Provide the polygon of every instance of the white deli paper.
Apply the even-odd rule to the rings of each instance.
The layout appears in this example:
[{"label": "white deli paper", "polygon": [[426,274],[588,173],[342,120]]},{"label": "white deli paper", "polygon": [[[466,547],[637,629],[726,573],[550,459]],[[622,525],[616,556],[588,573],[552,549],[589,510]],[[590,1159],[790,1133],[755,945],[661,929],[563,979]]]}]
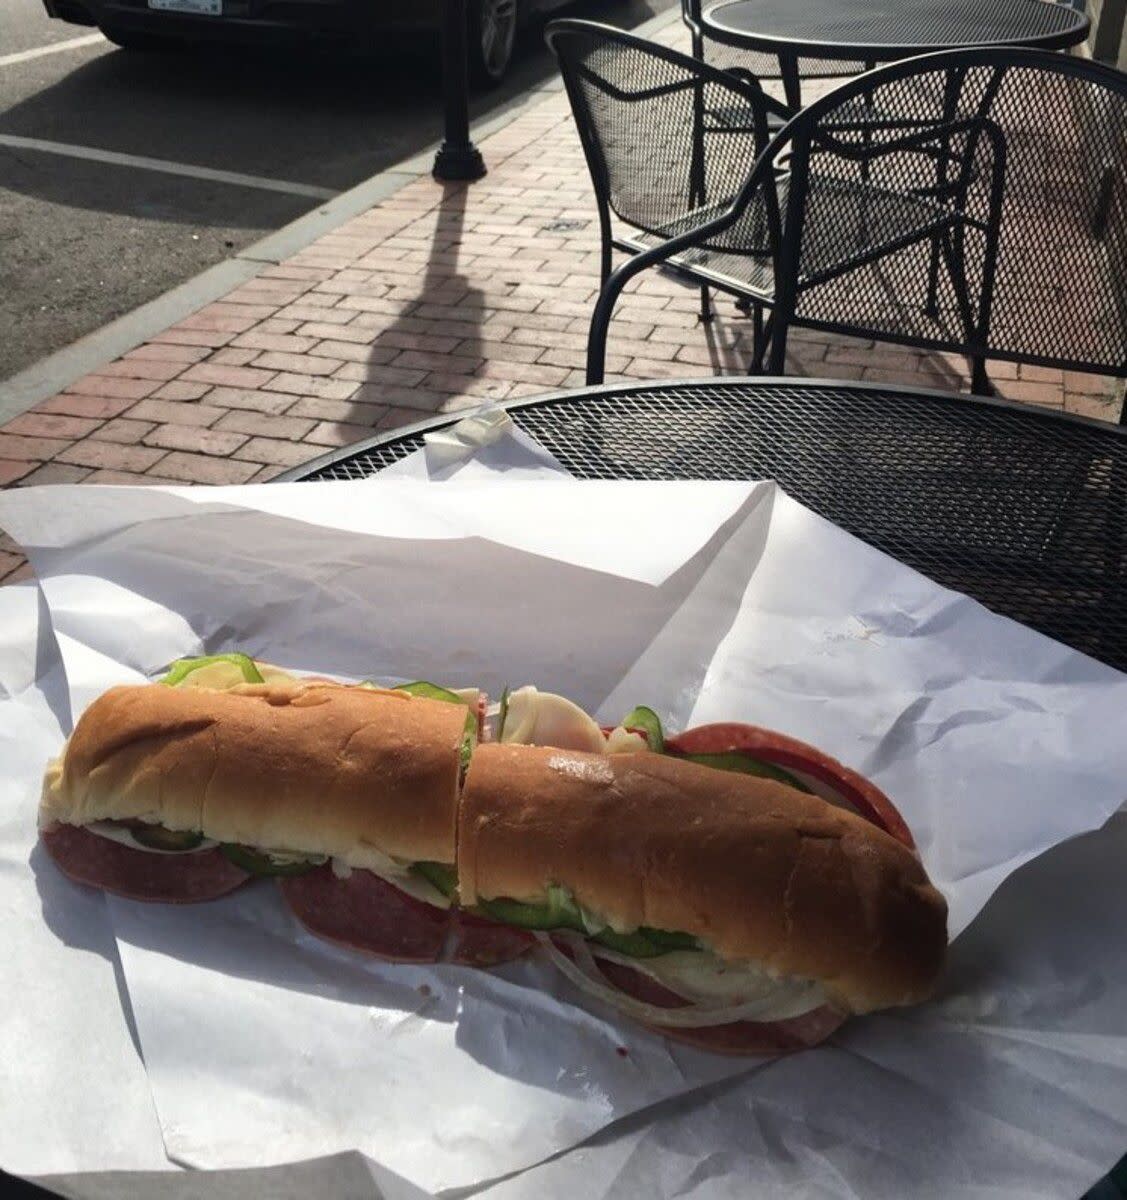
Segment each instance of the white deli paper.
[{"label": "white deli paper", "polygon": [[[952,902],[953,930],[964,928],[1008,871],[1055,842],[1099,825],[1123,798],[1126,694],[1123,677],[951,594],[834,529],[769,485],[448,484],[435,488],[386,483],[179,491],[81,490],[82,506],[64,489],[0,497],[0,521],[31,546],[67,663],[76,710],[110,683],[154,671],[177,654],[240,647],[295,667],[499,686],[529,680],[564,691],[613,720],[639,701],[658,707],[674,728],[707,719],[751,720],[806,737],[869,774],[892,793],[917,835],[927,865]],[[430,1189],[471,1184],[532,1163],[636,1108],[745,1067],[740,1063],[676,1051],[636,1029],[568,1007],[528,965],[488,973],[379,967],[300,935],[264,885],[205,909],[177,910],[112,901],[114,923],[169,1153],[199,1166],[276,1162],[356,1146]]]},{"label": "white deli paper", "polygon": [[45,758],[55,754],[70,720],[66,684],[56,645],[34,585],[0,587],[0,910],[3,934],[3,1017],[0,1023],[0,1166],[12,1173],[168,1168],[145,1071],[127,1023],[124,990],[119,991],[120,965],[103,895],[68,882],[39,848],[35,814]]}]

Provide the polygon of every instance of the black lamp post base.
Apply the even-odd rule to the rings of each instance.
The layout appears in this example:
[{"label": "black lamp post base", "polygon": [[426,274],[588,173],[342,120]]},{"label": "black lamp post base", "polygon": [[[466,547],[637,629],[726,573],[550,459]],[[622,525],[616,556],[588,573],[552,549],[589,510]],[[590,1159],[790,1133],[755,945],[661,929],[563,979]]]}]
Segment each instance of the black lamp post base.
[{"label": "black lamp post base", "polygon": [[461,145],[453,145],[444,141],[436,154],[432,170],[435,179],[447,181],[469,181],[476,180],[484,176],[487,170],[480,151],[472,143]]}]

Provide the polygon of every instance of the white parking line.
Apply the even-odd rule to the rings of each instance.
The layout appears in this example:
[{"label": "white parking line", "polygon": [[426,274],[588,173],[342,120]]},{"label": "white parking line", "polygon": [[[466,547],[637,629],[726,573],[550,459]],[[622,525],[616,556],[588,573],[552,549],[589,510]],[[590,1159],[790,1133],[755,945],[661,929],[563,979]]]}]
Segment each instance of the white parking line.
[{"label": "white parking line", "polygon": [[214,169],[143,156],[120,153],[77,145],[5,134],[0,134],[0,147],[29,150],[112,165],[152,171],[189,178],[319,199],[328,199],[338,194],[333,190],[294,182]]},{"label": "white parking line", "polygon": [[0,57],[0,67],[11,65],[58,53],[81,48],[99,43],[106,44],[106,40],[100,32],[90,34],[36,48],[25,50]]}]

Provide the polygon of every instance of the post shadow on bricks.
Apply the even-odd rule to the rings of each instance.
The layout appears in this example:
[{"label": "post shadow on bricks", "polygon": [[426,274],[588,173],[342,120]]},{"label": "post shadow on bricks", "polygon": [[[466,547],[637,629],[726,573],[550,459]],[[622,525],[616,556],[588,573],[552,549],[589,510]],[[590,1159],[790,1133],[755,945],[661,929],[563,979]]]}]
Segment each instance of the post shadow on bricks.
[{"label": "post shadow on bricks", "polygon": [[[474,387],[473,378],[485,362],[483,325],[488,315],[486,293],[459,269],[460,247],[468,200],[468,185],[450,182],[443,184],[431,241],[415,299],[406,301],[387,327],[380,330],[373,341],[366,382],[353,399],[357,424],[370,424],[370,404],[379,403],[402,409],[417,409],[419,419],[448,406],[452,399],[472,387],[483,403],[489,399],[489,387]],[[427,371],[428,379],[421,390],[401,372],[417,367]],[[401,351],[392,367],[384,364],[388,350]]]}]

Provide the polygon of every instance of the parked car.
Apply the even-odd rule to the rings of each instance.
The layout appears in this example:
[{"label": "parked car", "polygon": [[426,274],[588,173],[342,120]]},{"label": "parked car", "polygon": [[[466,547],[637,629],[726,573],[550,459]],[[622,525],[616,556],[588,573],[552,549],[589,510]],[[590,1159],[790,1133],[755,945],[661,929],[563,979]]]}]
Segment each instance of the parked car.
[{"label": "parked car", "polygon": [[[439,28],[446,3],[442,0],[281,0],[43,0],[48,16],[79,25],[98,26],[108,39],[127,49],[154,50],[189,41],[227,40],[247,43],[284,42],[310,38],[344,44],[353,49],[374,44],[379,34],[433,32]],[[557,8],[568,0],[466,0],[469,61],[472,75],[479,84],[492,85],[502,80],[511,62],[518,26],[533,16]]]}]

